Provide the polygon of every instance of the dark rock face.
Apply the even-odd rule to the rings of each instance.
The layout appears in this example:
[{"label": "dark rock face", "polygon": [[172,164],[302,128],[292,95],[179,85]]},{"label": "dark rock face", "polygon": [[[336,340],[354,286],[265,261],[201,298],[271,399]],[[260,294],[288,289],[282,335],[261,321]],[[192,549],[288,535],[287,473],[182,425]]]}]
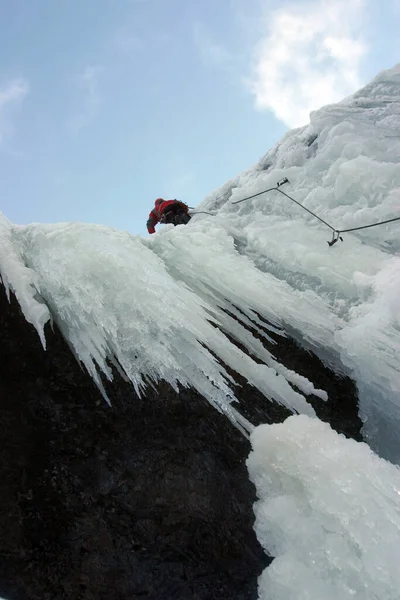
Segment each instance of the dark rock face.
[{"label": "dark rock face", "polygon": [[[15,300],[8,304],[4,291],[0,290],[0,591],[8,600],[114,600],[149,599],[244,600],[257,598],[257,577],[269,561],[254,536],[252,505],[256,498],[244,462],[250,449],[249,444],[231,424],[195,393],[184,389],[179,396],[165,384],[156,391],[149,390],[146,400],[138,400],[130,386],[118,378],[108,389],[113,406],[107,406],[89,377],[79,366],[60,334],[47,329],[48,351],[43,352],[36,332],[24,319]],[[243,411],[254,422],[283,420],[288,413],[244,384],[241,394]],[[359,425],[351,382],[345,381],[346,409],[337,426],[349,435],[358,437]],[[301,359],[301,350],[288,347],[288,355],[298,352],[296,366],[320,368],[319,379],[326,381],[328,374],[307,355]],[[341,406],[338,399],[331,406]],[[331,388],[336,387],[331,375]]]},{"label": "dark rock face", "polygon": [[9,305],[1,288],[0,293],[0,407],[1,413],[0,510],[0,592],[9,600],[99,600],[144,598],[161,600],[184,599],[256,599],[257,579],[267,560],[252,531],[254,490],[248,479],[244,462],[250,445],[230,424],[201,398],[188,390],[177,396],[167,385],[160,386],[159,393],[150,391],[144,401],[135,397],[132,387],[120,380],[109,389],[113,407],[108,407],[89,377],[81,369],[60,335],[47,330],[48,351],[43,352],[36,332],[24,319],[15,300]]}]

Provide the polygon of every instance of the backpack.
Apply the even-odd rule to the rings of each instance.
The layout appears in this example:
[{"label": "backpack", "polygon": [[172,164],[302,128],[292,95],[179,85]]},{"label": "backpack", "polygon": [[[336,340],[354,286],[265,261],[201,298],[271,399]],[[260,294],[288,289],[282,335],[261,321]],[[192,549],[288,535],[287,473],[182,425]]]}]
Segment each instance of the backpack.
[{"label": "backpack", "polygon": [[189,208],[189,206],[185,203],[176,199],[175,198],[175,202],[177,202],[183,209],[186,213],[188,212]]}]

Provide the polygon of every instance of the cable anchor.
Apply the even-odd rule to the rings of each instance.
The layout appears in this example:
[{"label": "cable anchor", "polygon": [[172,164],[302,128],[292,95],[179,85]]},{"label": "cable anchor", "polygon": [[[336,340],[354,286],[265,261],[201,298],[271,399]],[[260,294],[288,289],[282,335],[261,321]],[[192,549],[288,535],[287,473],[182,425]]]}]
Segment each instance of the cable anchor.
[{"label": "cable anchor", "polygon": [[277,182],[277,186],[276,187],[278,188],[287,183],[289,183],[289,181],[287,177],[285,177],[283,178]]},{"label": "cable anchor", "polygon": [[327,241],[328,245],[331,247],[339,240],[343,242],[343,239],[341,235],[340,236],[340,231],[336,230],[333,231],[332,239],[331,241]]}]

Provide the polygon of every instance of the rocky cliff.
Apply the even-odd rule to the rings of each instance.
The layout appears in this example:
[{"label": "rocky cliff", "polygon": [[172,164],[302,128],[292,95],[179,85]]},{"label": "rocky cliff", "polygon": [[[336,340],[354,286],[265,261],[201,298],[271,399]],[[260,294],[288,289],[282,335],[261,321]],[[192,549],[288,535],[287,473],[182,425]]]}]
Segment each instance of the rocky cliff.
[{"label": "rocky cliff", "polygon": [[[270,559],[265,556],[252,530],[255,494],[244,464],[249,451],[249,442],[203,399],[188,389],[177,395],[167,384],[148,391],[146,399],[137,399],[132,387],[118,377],[108,390],[113,406],[107,406],[93,382],[81,368],[58,331],[46,326],[47,351],[43,350],[36,332],[25,320],[14,297],[8,303],[2,286],[0,290],[0,404],[1,426],[0,497],[0,594],[10,600],[130,600],[136,598],[158,599],[241,600],[257,598],[257,578]],[[348,435],[360,440],[355,391],[351,380],[336,377],[311,354],[302,350],[290,339],[273,351],[288,366],[305,375],[312,373],[314,382],[329,392],[330,400],[326,405],[316,398],[313,403],[320,417]],[[240,410],[254,423],[280,421],[290,414],[237,379],[242,385],[238,392],[241,402]]]}]

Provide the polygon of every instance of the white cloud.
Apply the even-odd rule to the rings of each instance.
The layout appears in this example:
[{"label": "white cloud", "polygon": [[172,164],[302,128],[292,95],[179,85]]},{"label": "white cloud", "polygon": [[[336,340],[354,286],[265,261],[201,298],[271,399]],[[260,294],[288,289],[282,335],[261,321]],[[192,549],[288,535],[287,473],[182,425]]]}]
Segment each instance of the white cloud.
[{"label": "white cloud", "polygon": [[293,128],[308,123],[310,112],[326,104],[336,102],[358,89],[362,83],[360,76],[360,62],[367,50],[361,38],[361,31],[364,15],[364,0],[323,0],[308,3],[298,2],[274,11],[266,16],[267,35],[258,45],[255,52],[255,67],[250,85],[255,98],[257,108],[271,110],[277,118]]},{"label": "white cloud", "polygon": [[75,86],[79,94],[80,108],[69,121],[68,125],[73,134],[77,134],[85,127],[91,124],[97,115],[101,102],[101,98],[99,90],[99,78],[104,69],[102,66],[87,66],[82,73],[75,78]]},{"label": "white cloud", "polygon": [[29,86],[27,81],[23,78],[17,78],[7,82],[4,86],[0,86],[0,143],[2,142],[5,134],[10,128],[10,111],[16,106],[20,105],[20,104],[29,92]]}]

